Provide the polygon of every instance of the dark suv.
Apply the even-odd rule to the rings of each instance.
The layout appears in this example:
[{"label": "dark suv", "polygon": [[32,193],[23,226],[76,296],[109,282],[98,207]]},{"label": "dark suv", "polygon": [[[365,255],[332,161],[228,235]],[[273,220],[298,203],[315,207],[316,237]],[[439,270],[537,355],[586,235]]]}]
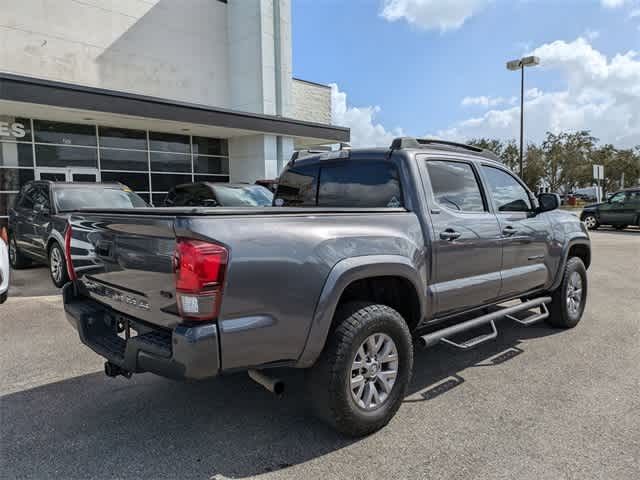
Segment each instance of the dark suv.
[{"label": "dark suv", "polygon": [[123,184],[70,183],[43,181],[33,181],[24,185],[16,199],[14,207],[9,214],[9,253],[11,266],[17,269],[28,265],[33,262],[49,264],[52,281],[57,287],[61,287],[68,281],[68,277],[64,254],[64,236],[69,212],[83,208],[104,208],[108,207],[123,208],[148,207],[147,203]]},{"label": "dark suv", "polygon": [[581,219],[591,231],[602,225],[610,225],[619,230],[625,229],[630,225],[635,225],[640,226],[640,187],[635,187],[620,191],[612,195],[610,199],[605,202],[585,206],[581,215]]}]

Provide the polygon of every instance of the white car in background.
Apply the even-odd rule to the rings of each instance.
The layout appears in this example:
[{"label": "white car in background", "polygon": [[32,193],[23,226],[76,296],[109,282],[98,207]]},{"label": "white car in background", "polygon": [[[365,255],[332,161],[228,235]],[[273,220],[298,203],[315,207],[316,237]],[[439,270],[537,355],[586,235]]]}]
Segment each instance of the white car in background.
[{"label": "white car in background", "polygon": [[7,297],[9,286],[10,272],[9,259],[8,236],[6,228],[2,227],[0,230],[0,304],[5,302]]}]

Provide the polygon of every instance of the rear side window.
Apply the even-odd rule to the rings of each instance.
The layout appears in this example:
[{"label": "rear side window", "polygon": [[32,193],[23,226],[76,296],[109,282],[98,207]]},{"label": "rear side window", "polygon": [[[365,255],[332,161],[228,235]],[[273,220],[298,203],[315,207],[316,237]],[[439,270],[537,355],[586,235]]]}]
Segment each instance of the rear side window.
[{"label": "rear side window", "polygon": [[320,168],[320,175],[318,193],[318,206],[327,207],[398,208],[403,206],[402,196],[398,172],[395,166],[389,162],[348,162]]},{"label": "rear side window", "polygon": [[317,184],[318,166],[298,167],[294,166],[283,173],[279,179],[277,188],[275,205],[284,206],[316,206]]},{"label": "rear side window", "polygon": [[510,174],[500,169],[493,167],[483,166],[483,172],[485,173],[491,194],[496,204],[498,211],[503,212],[525,212],[531,210],[531,202],[528,194],[525,188]]},{"label": "rear side window", "polygon": [[485,212],[486,210],[478,181],[470,164],[466,163],[451,161],[446,161],[428,160],[426,164],[429,176],[433,194],[437,203],[451,210],[465,212]]}]

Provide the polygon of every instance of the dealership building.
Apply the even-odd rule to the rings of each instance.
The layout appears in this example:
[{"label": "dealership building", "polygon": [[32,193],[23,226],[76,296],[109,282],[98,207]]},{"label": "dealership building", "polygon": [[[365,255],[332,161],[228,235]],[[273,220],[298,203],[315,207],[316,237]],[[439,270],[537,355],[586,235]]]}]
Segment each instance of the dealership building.
[{"label": "dealership building", "polygon": [[292,78],[291,11],[290,0],[82,0],[22,0],[4,5],[0,24],[0,223],[5,223],[8,210],[22,184],[32,179],[122,182],[153,203],[160,203],[168,189],[175,185],[199,180],[245,182],[275,178],[295,148],[349,142],[349,129],[331,125],[331,92],[328,86]]}]

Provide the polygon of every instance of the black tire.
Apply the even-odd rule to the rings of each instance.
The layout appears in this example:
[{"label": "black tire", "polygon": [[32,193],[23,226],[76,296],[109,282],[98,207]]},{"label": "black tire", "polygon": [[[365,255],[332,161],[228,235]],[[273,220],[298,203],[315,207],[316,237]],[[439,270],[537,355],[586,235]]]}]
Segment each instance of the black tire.
[{"label": "black tire", "polygon": [[13,234],[11,234],[9,240],[9,252],[10,264],[13,269],[21,269],[26,267],[30,265],[31,263],[30,259],[20,252],[17,246],[15,238]]},{"label": "black tire", "polygon": [[591,214],[587,214],[583,219],[583,221],[589,230],[596,230],[600,225],[595,215]]},{"label": "black tire", "polygon": [[62,249],[58,243],[54,242],[50,247],[48,251],[48,260],[49,270],[52,281],[56,287],[60,288],[66,284],[69,280],[68,274],[67,272],[65,256]]},{"label": "black tire", "polygon": [[614,229],[620,231],[625,229],[629,226],[627,225],[618,225],[614,226]]},{"label": "black tire", "polygon": [[[370,434],[385,426],[393,417],[402,403],[412,374],[413,358],[413,348],[411,334],[406,323],[400,314],[389,306],[355,302],[339,307],[324,349],[316,363],[309,371],[307,377],[311,403],[318,416],[341,433],[352,436],[362,436]],[[392,339],[397,351],[397,376],[386,398],[380,405],[368,410],[358,405],[351,390],[352,367],[358,350],[365,340],[375,334],[384,334]]]},{"label": "black tire", "polygon": [[[552,301],[549,306],[549,316],[546,321],[550,325],[557,328],[573,328],[578,324],[583,314],[586,303],[588,288],[586,269],[581,259],[577,257],[572,257],[568,259],[560,286],[552,293]],[[575,274],[580,277],[581,292],[580,301],[573,304],[577,307],[574,311],[570,306],[568,299],[575,285],[571,286]]]}]

